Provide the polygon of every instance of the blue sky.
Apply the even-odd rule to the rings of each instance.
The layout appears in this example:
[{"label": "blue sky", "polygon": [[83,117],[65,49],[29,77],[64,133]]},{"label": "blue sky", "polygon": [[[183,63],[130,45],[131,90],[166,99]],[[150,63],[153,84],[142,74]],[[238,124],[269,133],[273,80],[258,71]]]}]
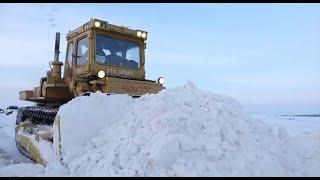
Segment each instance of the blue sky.
[{"label": "blue sky", "polygon": [[44,76],[48,68],[48,61],[53,59],[54,37],[56,31],[62,32],[60,60],[64,61],[65,51],[65,36],[67,32],[83,24],[91,18],[97,18],[106,20],[113,24],[128,26],[135,29],[142,29],[149,32],[147,48],[146,63],[147,79],[154,79],[163,75],[166,79],[166,87],[173,87],[182,85],[189,80],[196,84],[199,88],[221,94],[225,94],[234,97],[245,107],[248,112],[281,113],[291,112],[300,113],[320,113],[320,105],[320,4],[170,4],[153,4],[0,4],[0,46],[2,56],[0,62],[0,74],[4,83],[1,84],[0,106],[12,103],[21,104],[18,100],[18,91],[24,89],[30,89],[39,82],[39,76]]}]

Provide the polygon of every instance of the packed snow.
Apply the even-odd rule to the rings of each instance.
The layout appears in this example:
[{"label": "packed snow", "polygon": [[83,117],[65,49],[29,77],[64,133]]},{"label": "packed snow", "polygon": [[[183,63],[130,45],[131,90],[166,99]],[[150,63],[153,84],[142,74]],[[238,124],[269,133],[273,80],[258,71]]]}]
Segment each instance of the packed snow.
[{"label": "packed snow", "polygon": [[50,160],[45,168],[38,164],[8,162],[4,154],[0,150],[0,176],[320,176],[320,134],[316,131],[292,135],[285,126],[278,124],[269,124],[247,114],[239,103],[233,98],[216,94],[198,89],[193,83],[189,82],[179,87],[166,89],[157,94],[148,94],[136,99],[126,95],[107,95],[99,92],[76,98],[61,107],[58,113],[61,119],[61,162],[54,160],[54,150],[43,149]]}]

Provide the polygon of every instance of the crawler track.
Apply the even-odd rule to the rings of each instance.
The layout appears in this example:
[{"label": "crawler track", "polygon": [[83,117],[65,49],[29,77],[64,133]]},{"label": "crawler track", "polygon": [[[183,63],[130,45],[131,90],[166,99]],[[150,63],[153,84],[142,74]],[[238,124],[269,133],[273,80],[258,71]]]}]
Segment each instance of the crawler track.
[{"label": "crawler track", "polygon": [[54,119],[58,111],[58,109],[49,109],[42,107],[31,106],[27,107],[24,107],[20,108],[17,114],[16,123],[17,124],[24,121],[28,116],[34,124],[39,124],[52,125],[54,121]]}]

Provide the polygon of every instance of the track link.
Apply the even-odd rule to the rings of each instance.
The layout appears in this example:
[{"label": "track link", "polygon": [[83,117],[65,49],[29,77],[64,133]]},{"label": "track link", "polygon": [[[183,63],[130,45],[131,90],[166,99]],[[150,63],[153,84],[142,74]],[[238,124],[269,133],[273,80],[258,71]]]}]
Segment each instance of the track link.
[{"label": "track link", "polygon": [[31,106],[27,107],[21,107],[18,112],[17,115],[16,124],[20,124],[19,123],[24,121],[27,117],[31,118],[31,121],[35,124],[41,124],[52,125],[54,121],[54,119],[58,111],[58,109],[49,109],[42,107]]}]

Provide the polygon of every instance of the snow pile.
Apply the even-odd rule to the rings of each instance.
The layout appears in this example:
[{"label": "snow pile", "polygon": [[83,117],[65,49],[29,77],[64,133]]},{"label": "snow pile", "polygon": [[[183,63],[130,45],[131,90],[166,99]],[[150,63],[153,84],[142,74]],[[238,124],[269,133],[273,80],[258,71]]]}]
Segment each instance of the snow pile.
[{"label": "snow pile", "polygon": [[[261,121],[251,119],[244,113],[240,104],[232,98],[215,94],[198,89],[190,82],[183,86],[164,90],[157,94],[146,95],[136,100],[126,95],[114,95],[110,96],[100,93],[94,93],[89,96],[79,97],[62,106],[59,112],[61,119],[62,154],[65,175],[78,176],[320,176],[320,148],[319,143],[309,143],[305,137],[293,140],[289,138],[285,128],[268,126]],[[49,165],[45,173],[60,172],[55,165]]]},{"label": "snow pile", "polygon": [[12,123],[12,132],[2,131],[7,128],[9,122],[2,121],[0,135],[7,137],[0,142],[0,176],[320,176],[320,133],[303,134],[295,136],[288,134],[287,129],[280,125],[268,125],[259,120],[249,117],[243,110],[240,104],[232,98],[202,91],[190,82],[183,86],[164,90],[157,94],[149,95],[134,99],[126,95],[114,95],[110,96],[100,93],[94,93],[89,96],[79,97],[62,106],[58,114],[61,116],[62,156],[62,163],[54,160],[54,151],[51,147],[58,147],[40,143],[45,158],[50,161],[45,168],[38,164],[27,163],[20,156],[15,147],[13,134],[14,126],[14,116]]}]

